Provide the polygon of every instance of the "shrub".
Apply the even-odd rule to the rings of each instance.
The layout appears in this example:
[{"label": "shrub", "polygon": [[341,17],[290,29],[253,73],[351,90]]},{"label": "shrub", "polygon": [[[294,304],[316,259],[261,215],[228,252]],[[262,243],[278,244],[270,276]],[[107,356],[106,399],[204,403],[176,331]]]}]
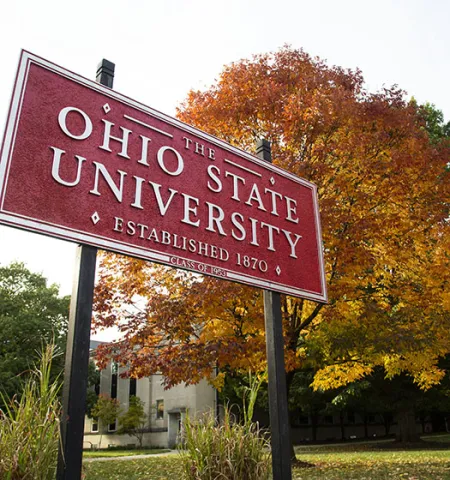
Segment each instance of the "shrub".
[{"label": "shrub", "polygon": [[180,450],[184,472],[188,480],[213,480],[217,479],[230,480],[265,480],[270,478],[271,459],[269,442],[257,424],[251,421],[253,409],[257,391],[261,382],[257,380],[251,384],[248,409],[244,406],[244,424],[235,422],[228,406],[224,411],[224,418],[222,424],[218,425],[211,411],[199,419],[191,419],[187,416],[184,426],[183,446]]},{"label": "shrub", "polygon": [[7,480],[29,479],[36,480],[53,480],[56,472],[58,449],[60,438],[60,425],[59,421],[61,410],[58,395],[60,384],[57,379],[51,383],[50,377],[51,367],[54,356],[54,346],[49,345],[42,351],[40,365],[33,370],[25,383],[24,389],[20,397],[3,398],[3,402],[6,406],[5,411],[0,413],[0,479]]}]

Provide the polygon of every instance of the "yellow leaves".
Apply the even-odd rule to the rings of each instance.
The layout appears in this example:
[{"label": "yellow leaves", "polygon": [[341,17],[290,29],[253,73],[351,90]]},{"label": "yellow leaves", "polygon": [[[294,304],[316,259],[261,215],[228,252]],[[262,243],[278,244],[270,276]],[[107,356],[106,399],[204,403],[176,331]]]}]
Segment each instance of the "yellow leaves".
[{"label": "yellow leaves", "polygon": [[235,314],[236,314],[240,316],[245,316],[248,312],[246,308],[241,306],[235,308]]},{"label": "yellow leaves", "polygon": [[386,378],[391,379],[395,376],[405,372],[409,373],[413,378],[415,383],[423,390],[427,390],[435,385],[439,384],[445,375],[445,371],[441,370],[437,365],[438,361],[438,354],[428,351],[408,353],[404,355],[394,354],[385,356],[383,362],[386,373]]},{"label": "yellow leaves", "polygon": [[450,291],[446,292],[443,292],[442,295],[442,306],[445,310],[450,311]]},{"label": "yellow leaves", "polygon": [[445,375],[445,371],[441,370],[437,365],[439,356],[429,351],[422,352],[413,352],[402,355],[400,354],[393,354],[383,355],[377,354],[367,356],[365,363],[363,360],[357,361],[337,362],[321,369],[315,374],[312,386],[315,390],[326,390],[338,388],[359,380],[371,374],[376,366],[384,366],[385,374],[386,379],[391,379],[403,373],[407,373],[422,390],[426,390],[440,383]]},{"label": "yellow leaves", "polygon": [[307,349],[303,347],[299,347],[301,348],[298,348],[295,354],[297,358],[302,359],[304,359],[303,360],[307,358]]},{"label": "yellow leaves", "polygon": [[427,390],[432,387],[439,384],[445,376],[446,372],[436,367],[428,370],[427,369],[423,369],[417,372],[414,376],[414,382],[417,383],[419,387],[423,390]]},{"label": "yellow leaves", "polygon": [[331,365],[327,366],[321,369],[315,374],[312,386],[314,390],[326,390],[338,388],[346,385],[355,381],[360,380],[371,373],[373,369],[371,366],[362,364],[357,362],[344,362],[346,363]]},{"label": "yellow leaves", "polygon": [[225,375],[223,372],[219,372],[214,378],[210,378],[209,381],[210,384],[220,392],[222,389],[224,385],[225,381]]}]

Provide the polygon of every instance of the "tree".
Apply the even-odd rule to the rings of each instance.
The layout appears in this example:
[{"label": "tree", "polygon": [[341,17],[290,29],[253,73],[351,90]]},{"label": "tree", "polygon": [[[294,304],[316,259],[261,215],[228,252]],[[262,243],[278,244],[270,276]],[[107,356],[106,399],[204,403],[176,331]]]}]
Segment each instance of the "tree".
[{"label": "tree", "polygon": [[449,140],[450,134],[450,122],[445,123],[443,114],[435,105],[428,103],[419,106],[419,115],[423,120],[424,124],[424,128],[427,132],[430,138],[433,143],[438,143],[444,140]]},{"label": "tree", "polygon": [[[450,320],[448,212],[450,147],[447,142],[433,142],[420,109],[405,99],[404,92],[394,86],[373,94],[366,91],[361,73],[327,65],[301,51],[286,47],[275,53],[261,55],[226,66],[218,81],[204,92],[191,91],[177,114],[181,119],[246,150],[253,151],[256,139],[265,138],[271,141],[274,163],[318,185],[330,302],[327,306],[296,298],[283,297],[282,302],[288,389],[296,371],[311,364],[317,369],[313,387],[323,390],[335,389],[368,376],[378,366],[390,378],[405,372],[424,390],[440,382],[444,373],[438,366],[438,359],[450,351],[450,340],[447,334]],[[160,371],[165,375],[168,386],[183,381],[194,383],[204,376],[219,386],[221,377],[215,378],[214,367],[264,369],[264,332],[260,292],[250,288],[153,266],[135,260],[106,256],[100,269],[101,278],[96,303],[98,325],[120,324],[126,336],[119,344],[100,350],[100,356],[111,354],[131,366],[131,371],[138,376]],[[127,311],[123,305],[136,304],[136,309]]]},{"label": "tree", "polygon": [[[138,377],[161,373],[167,388],[183,381],[193,385],[205,377],[220,388],[224,374],[215,375],[215,364],[256,371],[262,370],[265,356],[263,315],[258,292],[248,287],[224,283],[217,296],[217,282],[210,278],[200,279],[188,273],[162,267],[156,267],[122,256],[104,256],[99,272],[100,279],[96,292],[96,310],[95,323],[104,325],[118,323],[127,334],[126,339],[119,342],[100,345],[97,350],[98,363],[101,368],[105,366],[111,354],[120,365],[127,366],[127,375]],[[136,347],[130,349],[132,341]]]},{"label": "tree", "polygon": [[294,376],[290,387],[289,404],[291,411],[300,410],[302,414],[309,416],[311,423],[312,436],[311,441],[317,442],[317,429],[320,416],[326,413],[327,405],[330,404],[333,398],[333,392],[327,391],[319,391],[315,390],[310,386],[313,379],[314,373],[311,369],[297,372]]},{"label": "tree", "polygon": [[10,397],[21,392],[25,375],[36,362],[43,345],[54,343],[60,354],[53,360],[53,379],[64,370],[64,357],[61,353],[65,350],[65,344],[69,306],[69,297],[59,297],[57,285],[47,286],[47,281],[42,275],[30,272],[23,263],[13,263],[8,266],[0,268],[0,391]]},{"label": "tree", "polygon": [[96,418],[101,422],[100,427],[100,434],[99,447],[101,447],[102,438],[103,430],[108,426],[115,423],[119,417],[122,410],[119,401],[108,396],[104,394],[100,394],[95,405],[91,411],[92,418]]},{"label": "tree", "polygon": [[402,373],[390,379],[386,379],[382,370],[378,368],[367,378],[368,387],[360,399],[362,405],[366,406],[371,411],[383,414],[385,425],[388,431],[395,414],[399,423],[396,436],[397,440],[410,443],[420,441],[420,435],[416,427],[416,418],[421,417],[423,425],[426,417],[437,412],[447,413],[450,408],[449,373],[448,366],[441,361],[439,366],[446,369],[446,375],[440,384],[424,391],[415,384],[409,376]]},{"label": "tree", "polygon": [[136,438],[139,443],[139,448],[142,448],[143,436],[148,430],[147,425],[148,418],[144,408],[144,403],[138,396],[131,396],[129,402],[129,406],[127,411],[121,415],[119,420],[120,426],[118,433],[121,434],[127,434]]}]

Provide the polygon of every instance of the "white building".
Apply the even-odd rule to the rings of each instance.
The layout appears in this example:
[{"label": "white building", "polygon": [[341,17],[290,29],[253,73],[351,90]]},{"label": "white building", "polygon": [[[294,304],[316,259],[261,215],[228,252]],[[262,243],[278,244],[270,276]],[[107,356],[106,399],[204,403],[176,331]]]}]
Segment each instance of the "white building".
[{"label": "white building", "polygon": [[[137,379],[122,378],[120,374],[126,371],[113,363],[100,372],[100,383],[98,393],[118,399],[123,410],[127,410],[131,396],[138,396],[145,405],[145,410],[148,416],[147,431],[144,435],[143,444],[145,446],[173,448],[176,444],[184,418],[188,411],[191,416],[216,410],[216,390],[203,379],[198,385],[188,386],[181,384],[165,391],[162,383],[163,377],[158,375]],[[119,426],[117,421],[110,425],[103,425],[99,422],[86,417],[85,421],[84,448],[105,448],[109,446],[129,445],[138,443],[136,438],[128,435],[120,435],[116,433]]]}]

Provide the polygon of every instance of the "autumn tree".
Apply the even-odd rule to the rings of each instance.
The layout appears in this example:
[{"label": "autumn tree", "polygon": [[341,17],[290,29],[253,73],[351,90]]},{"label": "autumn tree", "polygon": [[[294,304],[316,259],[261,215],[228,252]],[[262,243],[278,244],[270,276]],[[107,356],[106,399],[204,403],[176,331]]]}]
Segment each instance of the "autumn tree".
[{"label": "autumn tree", "polygon": [[[306,365],[314,365],[317,371],[313,384],[316,389],[334,389],[366,377],[379,366],[388,378],[405,373],[424,390],[441,381],[444,373],[438,366],[439,359],[450,351],[449,246],[449,146],[447,142],[435,142],[427,128],[423,109],[405,99],[405,93],[395,86],[372,94],[366,90],[361,72],[332,67],[302,51],[286,47],[277,52],[261,55],[226,66],[215,84],[205,91],[191,91],[177,113],[180,119],[248,151],[254,151],[256,139],[270,139],[275,164],[318,185],[330,302],[326,306],[297,298],[283,297],[282,304],[288,389],[296,372]],[[123,257],[105,256],[102,261],[96,304],[98,326],[119,324],[125,336],[121,342],[99,351],[129,365],[132,375],[146,375],[158,371],[164,374],[168,386],[184,381],[193,384],[205,376],[218,386],[222,377],[215,378],[215,368],[263,369],[265,361],[261,293],[254,289],[152,265]]]},{"label": "autumn tree", "polygon": [[118,400],[110,397],[104,394],[100,394],[97,399],[97,401],[91,410],[92,417],[100,421],[100,432],[99,449],[101,446],[103,431],[106,430],[109,425],[116,423],[118,418],[122,412],[122,409]]}]

